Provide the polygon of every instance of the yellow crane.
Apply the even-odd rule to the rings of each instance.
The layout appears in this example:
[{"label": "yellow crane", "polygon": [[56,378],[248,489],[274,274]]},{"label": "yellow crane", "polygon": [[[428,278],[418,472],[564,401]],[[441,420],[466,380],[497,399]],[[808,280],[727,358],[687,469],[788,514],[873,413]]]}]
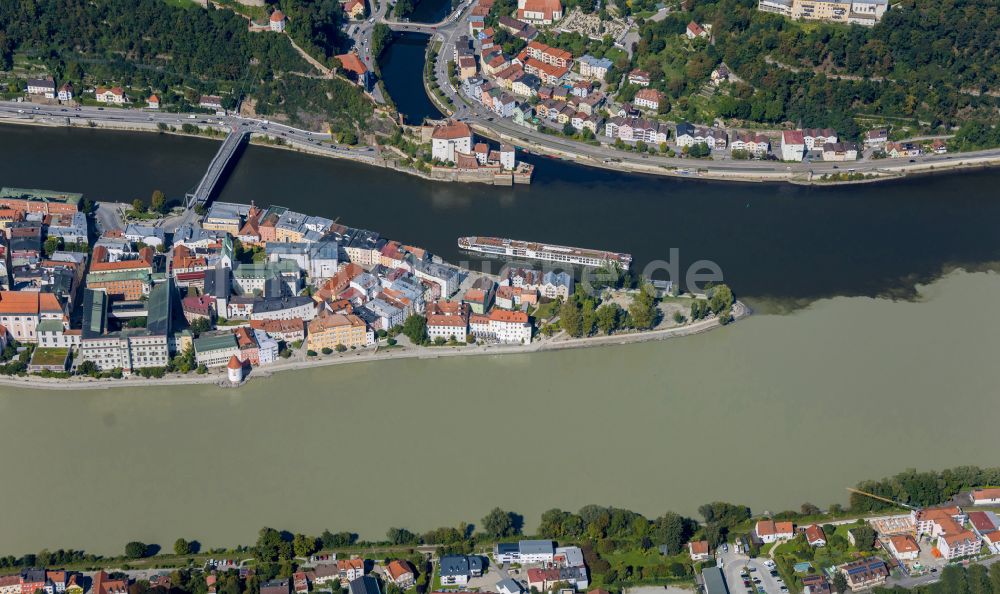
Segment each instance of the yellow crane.
[{"label": "yellow crane", "polygon": [[880,496],[854,488],[848,487],[847,490],[852,493],[861,495],[907,509],[918,511],[920,508],[888,498]]}]

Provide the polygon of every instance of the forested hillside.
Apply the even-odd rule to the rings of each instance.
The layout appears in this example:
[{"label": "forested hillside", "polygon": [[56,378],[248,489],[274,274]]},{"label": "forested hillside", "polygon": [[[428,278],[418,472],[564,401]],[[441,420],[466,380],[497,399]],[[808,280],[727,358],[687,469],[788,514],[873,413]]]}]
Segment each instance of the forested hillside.
[{"label": "forested hillside", "polygon": [[[836,24],[800,23],[756,10],[757,0],[698,0],[690,12],[676,12],[659,22],[648,21],[642,26],[635,62],[654,74],[666,73],[662,88],[674,99],[691,95],[720,61],[724,61],[748,83],[728,97],[718,99],[718,114],[764,122],[794,121],[804,126],[833,126],[848,134],[858,131],[855,120],[861,114],[915,119],[930,127],[997,123],[997,93],[1000,89],[1000,0],[904,0],[895,3],[875,28]],[[713,25],[714,42],[697,46],[692,53],[679,55],[667,41],[681,34],[691,19]]]},{"label": "forested hillside", "polygon": [[[17,57],[41,60],[60,83],[70,81],[80,88],[100,84],[122,84],[135,99],[154,91],[168,102],[185,106],[203,93],[221,94],[230,107],[239,95],[254,98],[261,113],[288,113],[295,122],[304,111],[324,114],[329,121],[361,120],[371,113],[371,106],[356,87],[339,80],[311,80],[297,74],[314,75],[313,68],[295,51],[286,35],[249,32],[247,19],[228,10],[176,6],[161,0],[14,0],[0,3],[0,70],[10,71]],[[335,0],[289,0],[290,35],[315,56],[328,63],[337,49],[340,8]],[[320,93],[320,102],[305,92]]]}]

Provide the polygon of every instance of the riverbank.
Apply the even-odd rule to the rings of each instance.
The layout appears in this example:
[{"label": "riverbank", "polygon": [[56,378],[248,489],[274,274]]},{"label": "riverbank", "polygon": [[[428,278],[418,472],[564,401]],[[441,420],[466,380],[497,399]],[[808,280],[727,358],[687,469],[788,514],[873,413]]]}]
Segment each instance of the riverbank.
[{"label": "riverbank", "polygon": [[[713,317],[673,328],[579,338],[568,338],[561,334],[551,338],[538,340],[527,345],[489,345],[467,346],[401,347],[377,348],[372,351],[317,356],[297,361],[279,361],[264,367],[255,367],[247,379],[236,387],[227,381],[225,370],[203,374],[169,375],[162,378],[145,378],[134,376],[118,379],[98,379],[85,376],[71,376],[67,378],[46,378],[35,376],[0,376],[0,385],[36,390],[101,390],[120,387],[196,385],[214,385],[230,388],[243,386],[257,379],[270,378],[277,373],[356,363],[412,359],[426,360],[464,356],[491,356],[535,353],[603,346],[631,344],[697,335],[724,327]],[[732,309],[733,323],[752,315],[752,308],[737,300]]]},{"label": "riverbank", "polygon": [[[723,163],[696,159],[672,160],[661,157],[636,157],[630,153],[622,152],[618,155],[601,159],[568,149],[562,149],[533,141],[523,136],[518,136],[495,130],[480,122],[469,123],[477,134],[499,142],[513,143],[532,153],[569,161],[581,165],[614,171],[656,175],[675,178],[730,182],[779,183],[819,187],[878,183],[937,173],[953,173],[964,170],[981,170],[1000,167],[1000,149],[996,149],[940,156],[939,160],[911,162],[901,159],[887,159],[876,162],[840,162],[836,164],[837,170],[816,172],[799,164],[771,166],[772,169],[744,166],[738,169],[732,169],[737,162]],[[821,179],[824,174],[846,173],[863,165],[878,168],[861,172],[868,176],[862,179],[833,181]],[[637,158],[648,159],[649,163],[637,162]],[[581,143],[581,149],[587,147]]]}]

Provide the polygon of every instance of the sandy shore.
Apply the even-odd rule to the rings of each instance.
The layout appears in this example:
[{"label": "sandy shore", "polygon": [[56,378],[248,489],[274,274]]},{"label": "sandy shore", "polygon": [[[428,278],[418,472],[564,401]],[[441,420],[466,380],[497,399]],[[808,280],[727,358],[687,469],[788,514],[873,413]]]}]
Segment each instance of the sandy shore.
[{"label": "sandy shore", "polygon": [[[263,368],[254,368],[247,382],[269,377],[281,372],[348,364],[392,360],[415,359],[433,359],[449,357],[523,354],[581,348],[627,344],[690,336],[722,328],[715,317],[681,326],[657,330],[580,338],[569,338],[558,335],[553,338],[539,340],[528,345],[489,345],[450,347],[406,347],[312,357],[305,360],[280,361]],[[217,385],[221,387],[234,388],[227,380],[224,372],[214,371],[204,375],[192,374],[175,374],[159,379],[136,376],[119,379],[98,379],[75,376],[65,379],[30,376],[0,376],[0,385],[35,390],[94,390],[143,386],[188,385]],[[733,307],[734,322],[753,314],[751,309],[738,300]]]}]

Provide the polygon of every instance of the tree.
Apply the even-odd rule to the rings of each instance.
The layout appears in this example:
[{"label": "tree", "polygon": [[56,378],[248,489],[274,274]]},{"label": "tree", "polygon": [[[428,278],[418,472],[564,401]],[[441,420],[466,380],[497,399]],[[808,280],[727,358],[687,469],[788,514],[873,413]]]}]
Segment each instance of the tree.
[{"label": "tree", "polygon": [[135,212],[140,214],[145,213],[146,209],[146,205],[142,201],[141,199],[135,198],[132,203],[132,208]]},{"label": "tree", "polygon": [[848,591],[848,585],[846,577],[842,573],[838,571],[834,576],[832,585],[834,590],[839,594],[843,594]]},{"label": "tree", "polygon": [[622,311],[620,307],[615,303],[608,303],[600,306],[596,311],[597,327],[605,334],[610,334],[619,328]]},{"label": "tree", "polygon": [[146,544],[138,541],[133,541],[126,544],[125,549],[125,556],[130,559],[140,559],[146,557],[149,549]]},{"label": "tree", "polygon": [[651,536],[657,542],[667,547],[668,555],[674,555],[680,552],[684,544],[690,539],[696,525],[694,521],[673,512],[668,512],[653,521]]},{"label": "tree", "polygon": [[633,298],[629,308],[629,316],[634,327],[641,330],[651,329],[656,323],[656,307],[655,300],[652,289],[648,284],[644,284],[639,287],[638,293]]},{"label": "tree", "polygon": [[151,199],[151,208],[154,212],[161,213],[165,212],[166,201],[165,196],[163,192],[159,190],[155,190],[152,194]]},{"label": "tree", "polygon": [[387,538],[392,545],[412,544],[418,541],[417,535],[404,528],[398,528],[392,527],[387,532]]},{"label": "tree", "polygon": [[428,342],[427,327],[427,321],[425,317],[415,314],[406,318],[403,325],[402,333],[409,338],[412,343],[416,345],[423,345]]},{"label": "tree", "polygon": [[1000,564],[995,563],[989,566],[989,579],[993,593],[996,594],[1000,594]]},{"label": "tree", "polygon": [[190,325],[190,329],[192,333],[196,337],[203,333],[212,329],[212,323],[208,318],[200,317],[193,320]]},{"label": "tree", "polygon": [[498,507],[490,511],[482,520],[482,525],[483,529],[487,535],[493,538],[505,538],[517,534],[513,514]]},{"label": "tree", "polygon": [[855,544],[859,551],[868,552],[874,550],[876,534],[873,528],[867,524],[863,524],[850,529],[850,533],[854,535]]},{"label": "tree", "polygon": [[258,561],[265,563],[275,563],[282,560],[287,560],[291,558],[292,554],[292,548],[291,544],[281,533],[274,529],[265,527],[261,529],[255,546],[255,555]]},{"label": "tree", "polygon": [[175,555],[187,555],[192,554],[192,550],[191,543],[183,538],[178,538],[175,542],[173,548]]},{"label": "tree", "polygon": [[314,553],[317,549],[317,542],[315,538],[309,537],[303,534],[296,534],[293,539],[293,543],[292,544],[295,555],[299,557],[308,557]]},{"label": "tree", "polygon": [[59,236],[50,235],[45,241],[43,245],[43,251],[46,257],[51,257],[53,253],[61,249],[63,241]]},{"label": "tree", "polygon": [[717,314],[730,308],[734,302],[734,297],[730,288],[724,284],[720,284],[710,288],[709,304],[713,313]]},{"label": "tree", "polygon": [[559,327],[573,337],[580,337],[583,333],[583,321],[581,311],[575,299],[569,299],[560,306],[559,315]]},{"label": "tree", "polygon": [[563,126],[562,133],[566,136],[572,136],[575,134],[576,130],[572,123],[567,121]]},{"label": "tree", "polygon": [[99,370],[98,369],[96,363],[90,360],[85,360],[78,364],[76,368],[76,373],[79,375],[84,375],[93,376],[97,374]]},{"label": "tree", "polygon": [[801,505],[800,511],[802,515],[807,516],[816,515],[822,512],[816,505],[806,502]]}]

